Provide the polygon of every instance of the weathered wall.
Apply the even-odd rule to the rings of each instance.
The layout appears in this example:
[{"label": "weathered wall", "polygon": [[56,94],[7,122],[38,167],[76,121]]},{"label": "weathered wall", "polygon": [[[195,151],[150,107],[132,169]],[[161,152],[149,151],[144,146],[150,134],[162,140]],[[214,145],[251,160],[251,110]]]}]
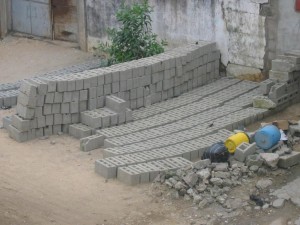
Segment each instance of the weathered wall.
[{"label": "weathered wall", "polygon": [[[150,0],[151,5],[155,7],[152,17],[153,21],[153,30],[162,38],[167,39],[169,43],[174,44],[199,40],[216,41],[218,46],[222,53],[222,61],[226,66],[228,62],[242,65],[251,66],[257,68],[263,68],[264,63],[265,45],[265,17],[259,15],[261,3],[268,2],[268,0],[213,0],[209,1],[201,0],[192,0],[188,1],[174,0]],[[105,28],[117,25],[114,14],[121,0],[108,1],[98,0],[87,0],[87,24],[89,49],[99,40],[106,40]]]},{"label": "weathered wall", "polygon": [[277,55],[293,49],[300,49],[300,12],[296,12],[295,9],[295,1],[293,0],[278,0],[278,6],[279,10],[278,14],[278,18],[277,41],[276,50]]},{"label": "weathered wall", "polygon": [[0,38],[4,37],[6,35],[7,31],[7,19],[6,4],[6,0],[0,0]]}]

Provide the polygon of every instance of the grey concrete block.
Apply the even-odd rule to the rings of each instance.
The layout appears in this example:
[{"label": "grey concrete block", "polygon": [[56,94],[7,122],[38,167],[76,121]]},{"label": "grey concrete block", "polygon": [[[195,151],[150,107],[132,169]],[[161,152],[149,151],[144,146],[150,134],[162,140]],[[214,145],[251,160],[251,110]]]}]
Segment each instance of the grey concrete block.
[{"label": "grey concrete block", "polygon": [[269,79],[266,80],[261,82],[259,88],[259,90],[260,94],[264,95],[268,95],[272,86],[275,85],[275,82]]},{"label": "grey concrete block", "polygon": [[28,140],[28,134],[27,130],[26,132],[21,132],[16,128],[11,125],[9,125],[8,128],[9,136],[18,142],[24,142]]},{"label": "grey concrete block", "polygon": [[68,124],[72,123],[72,118],[71,114],[62,114],[63,117],[61,118],[63,119],[62,124]]},{"label": "grey concrete block", "polygon": [[122,112],[120,113],[119,114],[118,123],[119,125],[125,123],[126,121],[126,112]]},{"label": "grey concrete block", "polygon": [[12,119],[12,117],[10,116],[5,116],[5,118],[4,116],[2,120],[3,126],[4,128],[8,130],[9,125],[11,125]]},{"label": "grey concrete block", "polygon": [[57,114],[61,113],[61,104],[57,103],[56,104],[52,104],[52,109],[51,113],[53,114]]},{"label": "grey concrete block", "polygon": [[104,87],[104,95],[110,95],[112,92],[112,87],[111,83],[109,84],[105,84]]},{"label": "grey concrete block", "polygon": [[97,88],[95,87],[91,87],[93,88],[89,88],[88,97],[88,98],[93,99],[97,97]]},{"label": "grey concrete block", "polygon": [[51,103],[50,104],[54,103],[54,99],[55,93],[47,93],[45,96],[45,103],[47,104]]},{"label": "grey concrete block", "polygon": [[20,89],[19,88],[20,92],[21,92],[28,96],[33,97],[37,96],[37,86],[34,84],[29,81],[31,80],[23,80],[21,84]]},{"label": "grey concrete block", "polygon": [[80,90],[80,101],[84,101],[88,99],[88,90]]},{"label": "grey concrete block", "polygon": [[80,119],[80,114],[78,113],[73,113],[75,114],[71,114],[71,122],[72,124],[76,123],[80,123],[81,122]]},{"label": "grey concrete block", "polygon": [[52,104],[44,104],[43,109],[43,115],[47,115],[52,114]]},{"label": "grey concrete block", "polygon": [[46,126],[46,117],[44,116],[39,116],[41,117],[37,117],[37,126],[38,128],[42,128]]},{"label": "grey concrete block", "polygon": [[97,107],[95,108],[103,108],[105,105],[105,96],[99,96],[101,97],[97,97]]},{"label": "grey concrete block", "polygon": [[38,95],[36,98],[36,107],[42,107],[44,105],[44,101],[45,97],[44,95]]},{"label": "grey concrete block", "polygon": [[54,125],[58,125],[63,124],[63,118],[62,114],[54,114]]},{"label": "grey concrete block", "polygon": [[17,115],[13,115],[11,118],[11,125],[17,129],[21,132],[29,131],[30,127],[30,120],[25,120],[20,117]]},{"label": "grey concrete block", "polygon": [[53,134],[56,135],[60,133],[61,131],[62,133],[62,125],[53,125]]},{"label": "grey concrete block", "polygon": [[25,106],[20,103],[18,103],[16,108],[17,114],[21,117],[25,119],[31,119],[35,116],[34,115],[35,110],[27,107]]},{"label": "grey concrete block", "polygon": [[87,110],[88,108],[88,101],[80,101],[79,104],[79,112],[82,112]]},{"label": "grey concrete block", "polygon": [[117,166],[107,160],[104,159],[100,159],[95,161],[95,172],[107,179],[116,178],[117,176]]},{"label": "grey concrete block", "polygon": [[18,102],[27,107],[32,108],[36,107],[37,100],[36,96],[29,96],[21,92],[18,95]]},{"label": "grey concrete block", "polygon": [[107,107],[113,110],[114,111],[119,113],[120,112],[125,112],[127,106],[127,102],[124,100],[113,95],[109,95],[111,96],[106,96],[105,101],[105,103],[106,107]]},{"label": "grey concrete block", "polygon": [[62,103],[61,106],[61,113],[64,114],[70,113],[70,103]]},{"label": "grey concrete block", "polygon": [[71,102],[70,105],[70,112],[71,114],[76,113],[80,112],[79,111],[79,102]]},{"label": "grey concrete block", "polygon": [[53,127],[51,126],[47,126],[43,128],[44,130],[44,134],[45,136],[49,136],[53,135]]},{"label": "grey concrete block", "polygon": [[95,130],[92,128],[85,125],[78,123],[80,124],[73,124],[69,126],[69,134],[74,137],[78,139],[84,138],[90,136],[94,134]]},{"label": "grey concrete block", "polygon": [[128,185],[136,185],[140,183],[140,176],[139,172],[132,168],[126,167],[119,167],[118,170],[117,175],[117,179],[124,183]]},{"label": "grey concrete block", "polygon": [[256,153],[256,143],[251,144],[247,143],[243,143],[237,147],[235,152],[234,154],[234,158],[239,161],[242,162],[244,162],[249,155],[252,155]]},{"label": "grey concrete block", "polygon": [[101,147],[104,145],[104,136],[102,135],[97,134],[84,138],[80,139],[80,147],[81,151],[89,151],[100,148]]},{"label": "grey concrete block", "polygon": [[54,115],[52,114],[50,115],[46,115],[45,118],[46,122],[46,126],[52,126],[54,123]]},{"label": "grey concrete block", "polygon": [[279,165],[279,167],[287,169],[288,168],[298,164],[300,161],[300,152],[298,152],[292,151],[291,154],[287,154],[279,157],[278,167]]}]

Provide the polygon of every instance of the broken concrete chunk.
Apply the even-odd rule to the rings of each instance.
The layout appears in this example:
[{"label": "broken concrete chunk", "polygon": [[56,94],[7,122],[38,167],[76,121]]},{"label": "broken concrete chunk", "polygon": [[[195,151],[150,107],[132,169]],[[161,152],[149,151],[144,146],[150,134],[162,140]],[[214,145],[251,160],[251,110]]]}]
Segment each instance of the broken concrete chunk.
[{"label": "broken concrete chunk", "polygon": [[260,157],[264,160],[265,164],[271,167],[271,168],[275,168],[276,167],[279,160],[279,155],[276,153],[260,153]]},{"label": "broken concrete chunk", "polygon": [[255,96],[253,99],[253,107],[256,108],[268,109],[272,109],[276,107],[276,102],[275,104],[272,100],[265,96]]},{"label": "broken concrete chunk", "polygon": [[256,187],[260,190],[264,190],[270,187],[273,183],[270,179],[263,179],[259,180],[256,184]]}]

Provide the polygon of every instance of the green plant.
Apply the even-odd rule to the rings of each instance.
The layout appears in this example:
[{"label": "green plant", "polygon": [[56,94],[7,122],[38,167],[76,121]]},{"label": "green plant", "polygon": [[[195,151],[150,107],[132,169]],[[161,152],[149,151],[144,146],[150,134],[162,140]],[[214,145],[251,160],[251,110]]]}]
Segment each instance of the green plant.
[{"label": "green plant", "polygon": [[111,42],[110,45],[101,44],[100,48],[103,51],[109,53],[110,57],[109,60],[109,64],[119,63],[138,59],[151,56],[157,54],[164,52],[164,45],[166,45],[165,41],[158,42],[156,34],[152,33],[151,19],[150,15],[154,8],[149,5],[148,0],[144,0],[140,3],[134,3],[131,5],[125,5],[124,0],[121,4],[121,6],[116,15],[117,20],[120,24],[120,29],[112,28],[108,29],[108,36]]}]

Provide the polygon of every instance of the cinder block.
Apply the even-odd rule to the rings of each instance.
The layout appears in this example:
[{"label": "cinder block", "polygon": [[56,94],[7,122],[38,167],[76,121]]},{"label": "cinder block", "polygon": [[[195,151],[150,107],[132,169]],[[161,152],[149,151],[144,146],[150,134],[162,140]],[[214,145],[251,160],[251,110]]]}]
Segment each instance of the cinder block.
[{"label": "cinder block", "polygon": [[20,103],[25,106],[31,108],[37,107],[36,106],[37,100],[36,96],[29,96],[21,92],[19,92],[18,97],[18,103]]},{"label": "cinder block", "polygon": [[118,124],[122,124],[126,122],[126,112],[121,112],[123,113],[119,113]]},{"label": "cinder block", "polygon": [[89,151],[100,148],[101,147],[104,145],[104,136],[102,135],[97,134],[84,138],[80,139],[80,147],[81,151]]},{"label": "cinder block", "polygon": [[10,128],[8,128],[10,124],[11,126],[12,118],[11,116],[5,116],[5,118],[4,116],[2,120],[3,126],[4,128],[8,130]]},{"label": "cinder block", "polygon": [[61,131],[62,133],[62,125],[53,125],[53,134],[56,135],[60,133]]},{"label": "cinder block", "polygon": [[105,105],[105,96],[99,96],[101,97],[97,97],[97,108],[103,108]]},{"label": "cinder block", "polygon": [[112,92],[111,86],[113,85],[109,84],[105,84],[104,87],[104,95],[110,95]]},{"label": "cinder block", "polygon": [[36,107],[42,107],[44,104],[45,95],[38,95],[36,98]]},{"label": "cinder block", "polygon": [[23,118],[26,119],[31,119],[35,116],[34,115],[35,110],[31,108],[29,108],[25,106],[20,103],[18,103],[17,106],[16,110],[18,115]]},{"label": "cinder block", "polygon": [[269,79],[268,79],[264,81],[263,81],[258,85],[260,85],[259,88],[260,94],[264,95],[268,95],[272,86],[275,84],[274,81],[273,81]]},{"label": "cinder block", "polygon": [[35,137],[37,138],[45,136],[44,135],[44,133],[43,128],[39,128],[35,129]]},{"label": "cinder block", "polygon": [[31,80],[23,80],[21,84],[20,89],[19,88],[20,92],[21,92],[28,96],[33,97],[37,96],[37,86],[34,84],[29,81]]},{"label": "cinder block", "polygon": [[21,132],[16,128],[11,125],[9,125],[8,128],[9,136],[18,142],[24,142],[28,140],[28,132]]},{"label": "cinder block", "polygon": [[44,134],[45,136],[49,136],[53,135],[53,127],[51,126],[47,126],[43,128],[44,130]]},{"label": "cinder block", "polygon": [[87,110],[88,108],[88,101],[80,101],[79,104],[79,112],[82,112]]},{"label": "cinder block", "polygon": [[62,103],[61,106],[61,113],[64,114],[70,113],[70,103]]},{"label": "cinder block", "polygon": [[25,120],[20,117],[17,115],[13,115],[11,118],[11,125],[17,129],[21,132],[29,131],[30,127],[30,120]]},{"label": "cinder block", "polygon": [[97,108],[97,99],[96,98],[94,99],[88,99],[88,108],[89,110],[93,110]]},{"label": "cinder block", "polygon": [[84,101],[88,99],[88,90],[80,90],[80,95],[79,93],[80,97],[80,101]]},{"label": "cinder block", "polygon": [[106,96],[105,102],[106,106],[107,107],[111,109],[116,112],[120,113],[121,112],[125,112],[127,106],[127,102],[124,100],[113,95],[109,96]]},{"label": "cinder block", "polygon": [[62,117],[63,115],[62,120],[63,118],[62,124],[69,124],[73,121],[72,120],[71,114],[63,114]]},{"label": "cinder block", "polygon": [[117,175],[117,179],[124,183],[128,185],[136,185],[140,183],[140,176],[139,172],[132,168],[126,167],[119,167],[118,170]]},{"label": "cinder block", "polygon": [[236,148],[236,150],[234,154],[234,158],[239,161],[242,162],[244,162],[249,155],[253,155],[256,151],[256,143],[249,144],[244,142]]},{"label": "cinder block", "polygon": [[54,118],[53,114],[49,115],[46,115],[45,120],[46,118],[46,126],[52,126],[54,122]]},{"label": "cinder block", "polygon": [[37,117],[37,128],[42,128],[46,126],[46,120],[45,116],[39,116],[41,117]]},{"label": "cinder block", "polygon": [[95,172],[107,179],[116,178],[117,176],[117,166],[107,160],[104,159],[100,159],[95,161]]},{"label": "cinder block", "polygon": [[55,93],[47,93],[45,96],[45,103],[50,103],[50,104],[54,103],[54,101]]},{"label": "cinder block", "polygon": [[71,115],[73,113],[78,113],[79,111],[79,102],[71,102],[70,105],[70,111]]},{"label": "cinder block", "polygon": [[78,113],[73,113],[75,114],[71,114],[71,122],[72,124],[76,123],[80,123],[80,114]]},{"label": "cinder block", "polygon": [[61,113],[61,104],[57,103],[56,104],[52,104],[52,112],[50,113],[54,114],[58,114]]},{"label": "cinder block", "polygon": [[95,130],[92,128],[85,125],[78,123],[80,124],[73,124],[69,126],[69,134],[74,137],[78,139],[84,138],[90,136],[94,134]]},{"label": "cinder block", "polygon": [[63,118],[62,114],[54,114],[54,125],[58,125],[63,124]]},{"label": "cinder block", "polygon": [[93,99],[97,97],[97,88],[95,87],[91,87],[90,89],[89,87],[88,98],[92,99],[91,98]]},{"label": "cinder block", "polygon": [[300,152],[297,152],[293,151],[289,154],[287,154],[279,157],[278,167],[279,165],[279,167],[287,169],[288,168],[292,166],[297,165],[300,161]]},{"label": "cinder block", "polygon": [[63,95],[63,103],[68,103],[72,101],[72,92],[64,92]]}]

